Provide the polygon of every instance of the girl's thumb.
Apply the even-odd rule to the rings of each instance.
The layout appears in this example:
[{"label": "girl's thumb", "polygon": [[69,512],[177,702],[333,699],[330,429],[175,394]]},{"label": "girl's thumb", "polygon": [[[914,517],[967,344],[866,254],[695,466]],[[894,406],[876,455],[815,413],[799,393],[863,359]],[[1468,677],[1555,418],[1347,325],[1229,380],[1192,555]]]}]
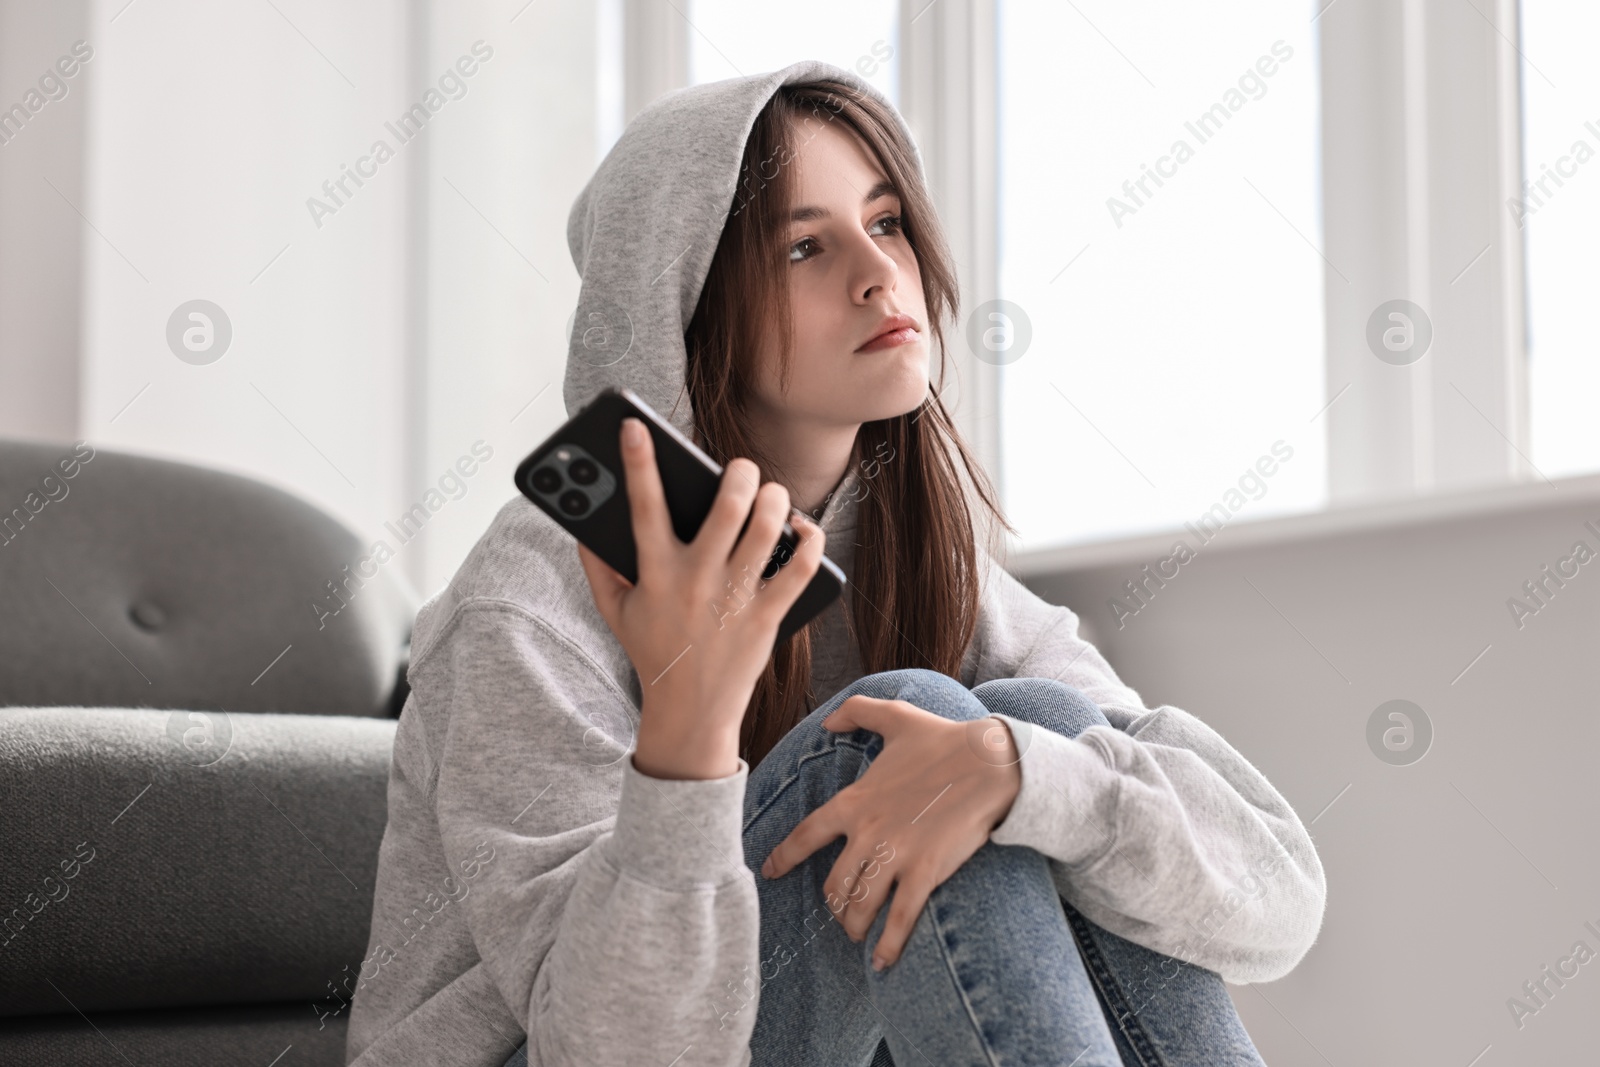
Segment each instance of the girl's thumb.
[{"label": "girl's thumb", "polygon": [[599,611],[608,624],[612,624],[623,597],[632,584],[580,542],[578,548],[580,561],[590,585]]}]

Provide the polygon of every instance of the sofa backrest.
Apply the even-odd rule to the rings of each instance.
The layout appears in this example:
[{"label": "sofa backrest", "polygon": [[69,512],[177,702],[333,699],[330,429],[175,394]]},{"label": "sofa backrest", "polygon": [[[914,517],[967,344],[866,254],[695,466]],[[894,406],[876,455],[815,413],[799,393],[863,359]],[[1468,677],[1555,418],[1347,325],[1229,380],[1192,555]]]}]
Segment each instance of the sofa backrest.
[{"label": "sofa backrest", "polygon": [[0,706],[96,706],[386,716],[396,713],[394,698],[418,601],[392,560],[372,561],[355,532],[310,503],[264,483],[224,472],[92,446],[0,440],[0,642]]}]

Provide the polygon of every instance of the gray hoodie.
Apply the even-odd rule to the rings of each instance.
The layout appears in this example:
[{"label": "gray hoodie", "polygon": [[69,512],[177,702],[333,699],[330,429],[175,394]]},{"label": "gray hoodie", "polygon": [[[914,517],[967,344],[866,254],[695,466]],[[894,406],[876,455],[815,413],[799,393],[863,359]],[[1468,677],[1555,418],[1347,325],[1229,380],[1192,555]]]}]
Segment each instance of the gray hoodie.
[{"label": "gray hoodie", "polygon": [[[527,1036],[531,1066],[662,1064],[735,1067],[747,1064],[756,1004],[729,1003],[747,973],[758,973],[758,888],[742,859],[742,807],[749,765],[720,780],[660,780],[638,773],[631,760],[642,689],[626,654],[598,612],[570,535],[519,494],[505,505],[447,586],[424,604],[416,618],[407,698],[396,736],[369,943],[350,1011],[346,1062],[388,1067],[498,1067]],[[1317,938],[1325,904],[1325,874],[1305,827],[1277,790],[1215,731],[1179,707],[1148,708],[1078,633],[1078,616],[1031,593],[979,548],[985,565],[979,625],[960,672],[968,688],[999,676],[1056,678],[1083,691],[1110,720],[1071,740],[1005,716],[1020,745],[1021,790],[991,841],[1028,845],[1047,855],[1060,895],[1103,928],[1241,983],[1272,981],[1291,971]],[[583,280],[563,392],[570,413],[608,384],[629,386],[688,433],[684,335],[734,195],[743,146],[757,113],[779,85],[826,73],[878,96],[850,71],[806,61],[779,71],[676,90],[635,117],[579,196],[568,219],[569,248]],[[864,673],[844,634],[844,602],[836,601],[814,624],[813,690],[822,700]],[[871,484],[852,468],[829,498],[821,519],[830,558],[852,574],[857,504]]]}]

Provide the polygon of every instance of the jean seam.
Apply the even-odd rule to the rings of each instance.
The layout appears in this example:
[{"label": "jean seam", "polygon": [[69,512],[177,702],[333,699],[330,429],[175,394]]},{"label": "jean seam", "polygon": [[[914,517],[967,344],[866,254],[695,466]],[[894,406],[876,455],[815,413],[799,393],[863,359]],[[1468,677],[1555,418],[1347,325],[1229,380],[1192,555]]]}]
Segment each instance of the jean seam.
[{"label": "jean seam", "polygon": [[1102,955],[1086,929],[1086,920],[1064,907],[1064,913],[1092,981],[1101,992],[1114,1017],[1113,1021],[1125,1036],[1140,1061],[1140,1067],[1166,1067],[1166,1061],[1161,1057],[1135,1013],[1129,1010],[1129,1005]]},{"label": "jean seam", "polygon": [[834,753],[841,747],[854,748],[864,753],[870,742],[862,743],[852,740],[849,734],[829,734],[823,746],[804,753],[796,760],[786,777],[774,788],[770,797],[757,809],[749,813],[742,826],[741,832],[747,832],[756,820],[774,805],[799,778],[808,762]]},{"label": "jean seam", "polygon": [[937,918],[932,894],[922,910],[929,920],[931,931],[955,990],[970,1020],[981,1051],[987,1063],[994,1067],[1000,1067],[992,1049],[983,1031],[982,1025],[961,981],[942,928]]}]

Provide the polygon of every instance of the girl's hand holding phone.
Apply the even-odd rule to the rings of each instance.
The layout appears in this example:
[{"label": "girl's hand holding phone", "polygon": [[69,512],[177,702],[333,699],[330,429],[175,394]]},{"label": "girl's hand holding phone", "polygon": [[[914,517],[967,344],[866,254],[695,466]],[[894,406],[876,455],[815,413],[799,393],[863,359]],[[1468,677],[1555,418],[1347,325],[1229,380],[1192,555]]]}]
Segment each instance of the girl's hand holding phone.
[{"label": "girl's hand holding phone", "polygon": [[[691,543],[680,542],[672,528],[651,436],[638,419],[623,419],[621,452],[638,563],[639,582],[631,583],[580,542],[577,549],[599,611],[627,653],[639,677],[643,694],[640,728],[633,760],[638,772],[660,778],[705,779],[725,777],[737,772],[740,726],[756,682],[771,655],[780,622],[820,567],[825,536],[819,526],[792,510],[787,489],[776,481],[759,485],[759,470],[752,460],[737,457],[726,465],[715,503]],[[761,580],[787,519],[801,540],[798,549],[769,582]]]}]

